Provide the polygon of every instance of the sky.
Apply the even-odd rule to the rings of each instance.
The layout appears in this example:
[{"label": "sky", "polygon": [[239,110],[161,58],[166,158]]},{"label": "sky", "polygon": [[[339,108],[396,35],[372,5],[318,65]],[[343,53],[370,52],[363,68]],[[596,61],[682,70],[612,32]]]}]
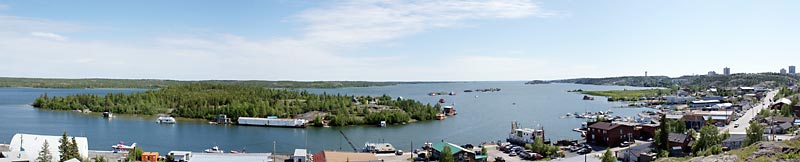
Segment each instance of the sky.
[{"label": "sky", "polygon": [[710,0],[642,1],[613,0],[599,1],[552,0],[430,1],[362,1],[240,0],[236,1],[178,0],[103,1],[97,0],[53,1],[31,0],[0,0],[0,77],[169,79],[184,80],[281,80],[440,81],[546,80],[585,77],[635,76],[644,74],[673,76],[705,74],[709,71],[722,72],[722,68],[730,66],[732,73],[775,72],[790,65],[800,65],[800,1],[781,0],[769,1]]}]

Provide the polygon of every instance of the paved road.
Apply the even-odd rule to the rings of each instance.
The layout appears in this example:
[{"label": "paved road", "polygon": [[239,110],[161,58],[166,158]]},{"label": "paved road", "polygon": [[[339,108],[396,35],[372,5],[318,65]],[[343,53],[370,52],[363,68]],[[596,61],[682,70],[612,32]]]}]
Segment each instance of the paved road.
[{"label": "paved road", "polygon": [[[771,99],[777,94],[777,90],[768,92],[767,97],[763,98],[763,102],[756,102],[754,107],[746,111],[744,115],[737,120],[726,126],[722,129],[720,129],[721,132],[725,132],[725,130],[729,130],[730,134],[746,134],[746,129],[749,125],[749,123],[760,111],[768,109],[768,106],[772,104]],[[735,124],[739,124],[739,128],[734,128]]]}]

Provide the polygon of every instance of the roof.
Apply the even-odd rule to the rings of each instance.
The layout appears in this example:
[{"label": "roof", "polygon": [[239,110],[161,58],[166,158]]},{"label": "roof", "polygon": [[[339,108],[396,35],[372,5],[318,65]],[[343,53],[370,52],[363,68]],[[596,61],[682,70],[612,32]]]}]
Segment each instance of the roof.
[{"label": "roof", "polygon": [[746,135],[744,134],[730,134],[729,138],[725,139],[723,142],[740,142],[745,140],[746,139]]},{"label": "roof", "polygon": [[650,152],[654,149],[651,147],[651,143],[645,143],[647,144],[643,144],[631,147],[628,149],[626,150],[631,153],[632,153],[637,156],[642,153]]},{"label": "roof", "polygon": [[[20,148],[24,149],[23,153],[27,155],[30,159],[36,159],[40,156],[37,156],[46,140],[50,146],[49,151],[50,151],[54,161],[58,161],[58,160],[61,155],[58,148],[60,144],[59,140],[63,136],[34,135],[36,134],[15,134],[12,138],[10,145],[10,150],[15,151],[20,151]],[[74,137],[77,143],[79,155],[83,158],[88,158],[88,141],[86,137]],[[71,139],[73,137],[67,137]]]},{"label": "roof", "polygon": [[307,156],[307,150],[305,149],[295,149],[293,156],[300,156],[304,157]]},{"label": "roof", "polygon": [[597,123],[591,125],[589,128],[605,130],[610,130],[615,129],[615,128],[620,126],[620,124],[616,124],[605,122],[597,122]]},{"label": "roof", "polygon": [[770,117],[767,117],[766,120],[772,120],[773,122],[782,123],[792,123],[796,120],[792,117],[783,117],[774,116]]},{"label": "roof", "polygon": [[191,162],[208,162],[231,161],[252,161],[265,162],[272,161],[271,157],[271,153],[254,153],[232,154],[209,153],[193,153],[191,158]]},{"label": "roof", "polygon": [[700,121],[704,121],[704,120],[703,116],[699,115],[684,115],[682,119],[684,121],[694,121],[692,122]]},{"label": "roof", "polygon": [[712,103],[718,103],[721,101],[717,100],[698,100],[694,101],[691,101],[692,104],[697,104]]},{"label": "roof", "polygon": [[70,159],[64,162],[79,162],[81,161],[75,158],[71,158],[73,159]]},{"label": "roof", "polygon": [[675,115],[669,114],[665,116],[667,119],[680,119],[685,115]]},{"label": "roof", "polygon": [[321,151],[313,156],[315,162],[345,162],[349,161],[351,162],[374,161],[380,161],[375,155],[368,153],[341,152],[331,151]]},{"label": "roof", "polygon": [[678,143],[682,143],[686,142],[688,135],[684,134],[676,133],[669,133],[668,141]]},{"label": "roof", "polygon": [[441,143],[437,143],[432,146],[436,151],[443,152],[445,146],[449,147],[451,151],[451,155],[462,151],[466,152],[473,153],[473,151],[466,149],[454,144],[446,142],[439,142]]},{"label": "roof", "polygon": [[791,105],[792,103],[792,101],[786,98],[780,98],[782,99],[778,99],[775,104],[781,103],[784,104]]}]

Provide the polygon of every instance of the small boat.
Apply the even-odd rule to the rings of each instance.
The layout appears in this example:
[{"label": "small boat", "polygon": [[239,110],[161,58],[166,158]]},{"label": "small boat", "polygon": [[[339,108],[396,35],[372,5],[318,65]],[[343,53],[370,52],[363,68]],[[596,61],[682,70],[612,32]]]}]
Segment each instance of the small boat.
[{"label": "small boat", "polygon": [[442,97],[439,101],[439,103],[445,103],[445,99],[443,98]]},{"label": "small boat", "polygon": [[473,90],[465,90],[462,92],[473,92]]},{"label": "small boat", "polygon": [[207,153],[224,153],[224,151],[219,149],[219,147],[217,146],[213,146],[212,148],[204,150]]},{"label": "small boat", "polygon": [[439,94],[432,92],[427,94],[430,96],[436,96]]},{"label": "small boat", "polygon": [[385,121],[381,121],[379,125],[379,127],[386,127],[387,126],[387,122]]},{"label": "small boat", "polygon": [[594,100],[594,97],[589,96],[585,95],[583,96],[583,100]]},{"label": "small boat", "polygon": [[172,117],[158,117],[156,121],[158,122],[156,123],[163,124],[176,124],[176,120]]},{"label": "small boat", "polygon": [[448,95],[452,96],[456,95],[456,93],[452,91],[451,92],[450,91]]},{"label": "small boat", "polygon": [[442,113],[438,113],[437,115],[436,113],[436,119],[439,120],[445,120],[446,119],[446,115]]},{"label": "small boat", "polygon": [[113,118],[113,114],[110,112],[103,112],[103,116],[106,118]]}]

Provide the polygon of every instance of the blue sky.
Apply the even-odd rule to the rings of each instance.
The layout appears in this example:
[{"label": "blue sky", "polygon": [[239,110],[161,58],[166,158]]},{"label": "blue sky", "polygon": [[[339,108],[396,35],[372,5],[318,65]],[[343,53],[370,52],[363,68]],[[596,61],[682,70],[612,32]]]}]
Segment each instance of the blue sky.
[{"label": "blue sky", "polygon": [[712,70],[720,72],[723,67],[731,67],[733,72],[775,72],[789,65],[799,64],[800,43],[800,2],[792,1],[627,1],[620,0],[598,1],[545,0],[541,1],[511,0],[485,1],[207,1],[202,0],[148,1],[101,1],[91,0],[69,1],[0,1],[0,76],[13,77],[99,78],[147,78],[193,80],[222,79],[295,80],[441,81],[446,80],[519,80],[640,75],[647,71],[652,75],[675,76],[706,73]]}]

